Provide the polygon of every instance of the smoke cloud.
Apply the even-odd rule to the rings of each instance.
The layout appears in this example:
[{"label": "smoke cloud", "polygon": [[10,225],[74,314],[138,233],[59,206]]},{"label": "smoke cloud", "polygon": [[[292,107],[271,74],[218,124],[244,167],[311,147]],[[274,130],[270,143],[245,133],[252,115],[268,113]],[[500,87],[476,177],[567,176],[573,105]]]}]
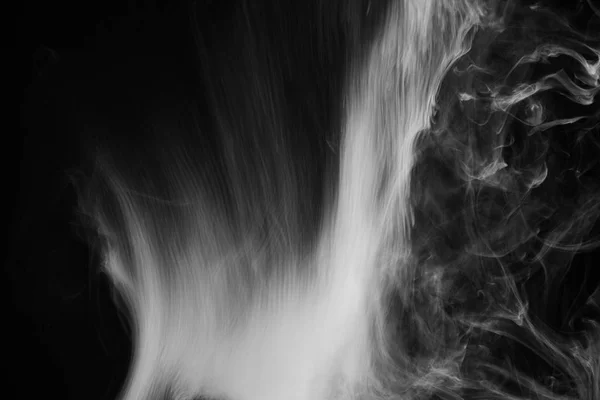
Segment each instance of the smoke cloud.
[{"label": "smoke cloud", "polygon": [[[596,248],[600,198],[598,179],[600,60],[599,11],[583,1],[575,12],[541,3],[481,0],[392,0],[388,2],[240,2],[225,16],[213,6],[192,4],[190,22],[204,100],[176,107],[178,112],[149,112],[144,117],[144,136],[105,135],[99,125],[87,145],[92,173],[79,185],[81,217],[93,230],[93,238],[131,327],[135,353],[122,400],[185,399],[271,400],[398,399],[600,399],[600,286],[591,266],[574,271],[574,260]],[[565,282],[580,273],[585,283],[573,300],[563,303]],[[302,15],[307,21],[293,22],[293,15]],[[587,17],[588,29],[576,23]]]}]

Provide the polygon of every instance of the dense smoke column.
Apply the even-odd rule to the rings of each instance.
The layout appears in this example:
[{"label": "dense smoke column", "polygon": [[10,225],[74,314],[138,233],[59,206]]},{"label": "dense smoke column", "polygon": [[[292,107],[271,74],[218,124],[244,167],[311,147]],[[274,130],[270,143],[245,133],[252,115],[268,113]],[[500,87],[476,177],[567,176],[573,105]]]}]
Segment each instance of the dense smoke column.
[{"label": "dense smoke column", "polygon": [[[92,183],[82,193],[83,213],[90,216],[100,236],[105,270],[110,275],[130,321],[135,352],[128,384],[122,397],[132,399],[160,396],[168,385],[173,396],[202,395],[237,398],[267,398],[265,392],[292,393],[304,383],[299,375],[315,374],[314,366],[303,367],[301,358],[315,362],[334,339],[321,336],[319,324],[336,318],[334,301],[324,317],[313,308],[312,312],[285,309],[294,296],[317,303],[298,291],[314,290],[316,276],[329,270],[314,260],[325,208],[331,209],[335,200],[340,149],[342,97],[346,62],[355,51],[365,51],[376,24],[384,10],[367,4],[333,5],[316,3],[269,3],[236,2],[233,7],[201,6],[189,13],[196,31],[200,101],[168,108],[153,107],[134,136],[126,125],[107,135],[100,126],[93,130],[97,140],[91,145],[94,168]],[[307,340],[310,335],[322,338]]]},{"label": "dense smoke column", "polygon": [[[132,148],[100,139],[91,146],[95,169],[90,185],[81,191],[82,210],[99,234],[105,270],[110,276],[130,318],[136,352],[123,399],[211,397],[237,399],[342,399],[499,398],[596,399],[599,395],[598,281],[591,265],[579,267],[575,261],[597,246],[594,235],[599,206],[597,178],[599,57],[598,16],[591,5],[582,2],[576,11],[518,2],[405,0],[383,3],[291,2],[238,2],[231,9],[194,5],[190,13],[202,99],[179,107],[176,113],[155,109]],[[579,277],[583,284],[571,296],[568,281]]]}]

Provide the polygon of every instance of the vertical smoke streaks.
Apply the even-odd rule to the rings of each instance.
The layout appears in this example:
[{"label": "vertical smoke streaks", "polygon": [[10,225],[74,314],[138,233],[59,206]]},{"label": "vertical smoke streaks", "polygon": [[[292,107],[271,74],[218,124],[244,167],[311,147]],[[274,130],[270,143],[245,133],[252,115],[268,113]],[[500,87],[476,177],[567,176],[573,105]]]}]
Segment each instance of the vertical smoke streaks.
[{"label": "vertical smoke streaks", "polygon": [[[134,335],[134,357],[123,400],[152,400],[166,394],[175,399],[209,398],[237,400],[430,399],[595,399],[600,397],[600,327],[591,315],[599,311],[597,282],[583,289],[567,321],[550,321],[561,286],[577,253],[597,246],[590,236],[600,212],[600,186],[593,174],[598,147],[597,93],[600,89],[600,39],[594,32],[578,32],[566,18],[542,6],[500,1],[452,0],[393,0],[384,5],[358,2],[307,5],[311,33],[302,24],[286,26],[284,4],[240,2],[220,29],[204,26],[192,15],[207,110],[202,113],[186,110],[185,124],[151,118],[155,133],[131,155],[122,156],[115,146],[96,142],[95,174],[87,191],[82,191],[81,206],[101,238],[104,267],[127,304]],[[327,63],[337,65],[342,77],[325,85],[322,75]],[[541,365],[532,374],[517,357],[520,352]],[[309,50],[289,43],[301,32]],[[330,107],[317,112],[304,97]],[[337,45],[342,56],[332,56]]]}]

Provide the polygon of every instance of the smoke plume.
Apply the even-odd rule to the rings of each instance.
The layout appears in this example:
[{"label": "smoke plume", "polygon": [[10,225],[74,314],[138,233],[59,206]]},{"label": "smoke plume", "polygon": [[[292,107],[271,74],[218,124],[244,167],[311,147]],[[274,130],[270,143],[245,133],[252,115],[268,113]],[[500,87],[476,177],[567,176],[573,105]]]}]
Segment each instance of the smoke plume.
[{"label": "smoke plume", "polygon": [[[185,399],[273,400],[420,399],[600,399],[600,280],[594,276],[593,261],[574,263],[597,247],[600,209],[599,156],[600,12],[590,3],[580,2],[576,10],[540,3],[492,0],[397,0],[346,2],[239,1],[228,12],[196,2],[190,6],[190,35],[193,39],[201,100],[143,114],[143,135],[106,134],[99,125],[86,143],[92,172],[80,187],[81,216],[94,232],[93,238],[131,329],[134,355],[122,400]],[[568,281],[578,275],[583,283],[576,295],[568,294]]]}]

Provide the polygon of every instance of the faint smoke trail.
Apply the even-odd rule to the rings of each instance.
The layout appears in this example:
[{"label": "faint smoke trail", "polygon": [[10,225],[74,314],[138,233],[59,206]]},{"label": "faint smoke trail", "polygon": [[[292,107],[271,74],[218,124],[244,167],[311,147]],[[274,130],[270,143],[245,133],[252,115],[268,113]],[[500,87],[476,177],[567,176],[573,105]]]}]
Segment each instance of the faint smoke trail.
[{"label": "faint smoke trail", "polygon": [[[162,124],[169,141],[151,147],[147,157],[160,167],[144,166],[140,175],[108,145],[95,153],[96,173],[81,199],[82,208],[101,238],[104,266],[127,305],[133,329],[135,354],[123,400],[212,398],[238,400],[535,398],[546,399],[595,399],[600,397],[600,329],[595,319],[574,314],[568,322],[579,335],[564,335],[548,322],[556,289],[576,253],[596,247],[589,235],[598,217],[600,186],[585,174],[593,168],[579,152],[598,147],[598,111],[592,111],[600,85],[600,40],[573,28],[565,18],[538,5],[468,0],[395,0],[377,10],[350,3],[335,10],[351,20],[342,27],[348,49],[341,98],[340,146],[325,156],[329,170],[320,171],[336,190],[324,191],[323,212],[305,211],[303,199],[309,181],[303,160],[293,154],[295,131],[285,101],[286,56],[273,55],[279,39],[260,32],[257,17],[277,11],[244,2],[234,13],[239,24],[232,40],[243,40],[239,63],[203,67],[216,138],[204,141],[197,152],[189,137],[170,122]],[[514,358],[518,351],[540,360],[539,374],[530,374]],[[598,312],[598,288],[590,286],[581,297],[588,313]],[[357,26],[370,17],[376,21],[372,34]],[[205,135],[193,117],[192,136]],[[563,194],[571,183],[578,188],[577,197]],[[567,110],[552,95],[578,107]],[[199,34],[200,58],[208,47]],[[314,233],[308,227],[310,218],[318,219]],[[317,4],[318,12],[332,12],[327,5]]]}]

